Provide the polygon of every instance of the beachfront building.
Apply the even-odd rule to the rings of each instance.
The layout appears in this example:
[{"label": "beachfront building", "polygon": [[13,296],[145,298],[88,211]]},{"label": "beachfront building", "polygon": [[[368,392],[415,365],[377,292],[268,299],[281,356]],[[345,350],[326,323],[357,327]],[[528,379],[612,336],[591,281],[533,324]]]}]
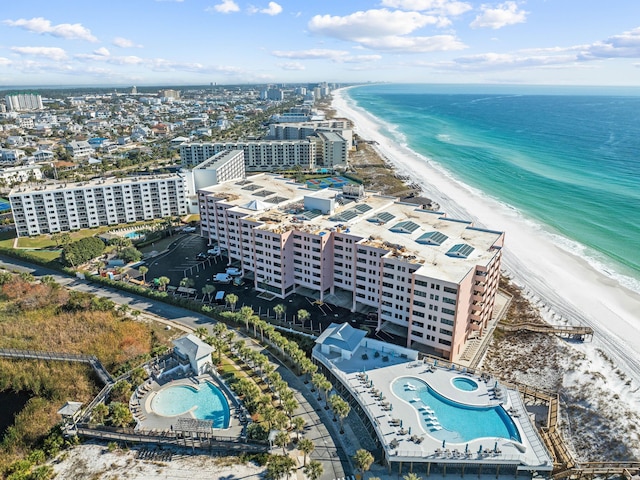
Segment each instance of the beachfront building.
[{"label": "beachfront building", "polygon": [[471,474],[521,476],[549,475],[553,469],[553,460],[541,438],[518,390],[481,372],[474,372],[451,363],[434,360],[420,360],[418,351],[369,338],[348,324],[332,323],[316,340],[312,358],[340,395],[347,400],[356,414],[360,417],[382,454],[390,473],[401,475],[409,470],[423,477],[437,473],[458,475]]},{"label": "beachfront building", "polygon": [[46,184],[36,187],[23,187],[12,190],[9,197],[18,236],[26,236],[69,231],[106,225],[115,225],[171,216],[183,215],[187,213],[186,198],[187,188],[184,176],[179,175],[134,177],[121,179],[113,177],[77,183],[56,183]]},{"label": "beachfront building", "polygon": [[475,227],[470,221],[448,218],[444,213],[427,210],[418,205],[399,202],[396,198],[366,193],[362,188],[347,186],[341,190],[327,189],[312,191],[287,179],[262,173],[240,181],[201,189],[198,195],[201,220],[201,235],[227,250],[230,262],[238,264],[246,277],[253,280],[256,289],[283,298],[295,292],[378,317],[377,330],[399,337],[407,346],[452,360],[460,359],[468,342],[481,336],[491,318],[498,285],[504,233]]},{"label": "beachfront building", "polygon": [[243,150],[244,154],[245,168],[246,172],[271,171],[293,168],[297,166],[304,170],[315,169],[316,149],[316,143],[308,139],[294,140],[270,141],[264,140],[237,142],[216,142],[194,143],[184,143],[180,145],[180,156],[182,166],[188,168],[199,164],[222,151],[237,150]]}]

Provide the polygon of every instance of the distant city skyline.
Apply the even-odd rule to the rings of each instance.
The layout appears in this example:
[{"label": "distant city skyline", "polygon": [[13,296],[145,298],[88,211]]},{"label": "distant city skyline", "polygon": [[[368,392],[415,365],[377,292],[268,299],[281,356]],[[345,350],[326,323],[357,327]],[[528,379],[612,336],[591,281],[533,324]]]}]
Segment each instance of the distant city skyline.
[{"label": "distant city skyline", "polygon": [[351,83],[371,81],[425,83],[475,83],[570,85],[640,85],[640,2],[623,2],[613,5],[597,0],[530,0],[526,1],[426,0],[304,0],[253,0],[249,3],[241,0],[113,0],[107,3],[72,0],[27,0],[3,4],[0,20],[0,86],[111,85],[179,85],[328,82]]}]

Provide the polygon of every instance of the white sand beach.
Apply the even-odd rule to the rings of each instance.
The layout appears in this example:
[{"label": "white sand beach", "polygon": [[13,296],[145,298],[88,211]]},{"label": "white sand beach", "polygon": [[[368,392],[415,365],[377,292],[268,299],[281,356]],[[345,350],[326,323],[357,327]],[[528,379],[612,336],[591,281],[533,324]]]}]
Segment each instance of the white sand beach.
[{"label": "white sand beach", "polygon": [[374,148],[404,175],[408,175],[423,188],[425,196],[437,202],[449,217],[474,220],[476,225],[507,232],[503,268],[514,283],[522,287],[531,301],[539,307],[546,320],[555,324],[580,324],[590,326],[595,330],[594,340],[579,346],[590,357],[596,349],[602,349],[615,362],[615,366],[634,379],[634,390],[640,383],[640,294],[629,290],[613,279],[598,271],[583,259],[569,252],[574,245],[561,246],[568,241],[543,231],[540,226],[525,218],[515,210],[458,181],[436,164],[437,159],[426,159],[405,147],[388,139],[380,131],[381,123],[367,112],[352,105],[351,99],[345,98],[345,88],[333,92],[333,106],[338,116],[351,119],[355,123],[354,131],[365,139],[378,142]]}]

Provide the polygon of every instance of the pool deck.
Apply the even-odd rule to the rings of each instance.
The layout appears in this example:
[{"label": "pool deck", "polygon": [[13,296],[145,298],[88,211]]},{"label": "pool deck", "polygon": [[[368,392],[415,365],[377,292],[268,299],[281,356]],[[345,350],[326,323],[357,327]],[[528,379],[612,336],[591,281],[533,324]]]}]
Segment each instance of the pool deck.
[{"label": "pool deck", "polygon": [[[520,395],[517,391],[496,384],[496,380],[486,376],[481,377],[467,373],[466,369],[458,370],[418,360],[410,360],[397,356],[379,354],[377,358],[374,350],[361,346],[354,353],[351,359],[344,359],[338,354],[323,355],[316,346],[314,354],[349,391],[366,413],[375,429],[389,462],[404,462],[466,464],[517,465],[523,469],[552,470],[553,463],[530,419]],[[451,400],[461,403],[481,407],[492,407],[502,405],[518,429],[522,442],[504,438],[486,437],[463,443],[443,442],[441,431],[425,430],[418,408],[423,406],[422,401],[411,402],[400,398],[390,389],[395,380],[402,377],[414,377],[427,383],[432,389]],[[451,384],[454,377],[470,378],[478,384],[478,389],[471,391],[463,391]],[[408,378],[402,384],[412,381]],[[362,359],[364,353],[368,359]]]},{"label": "pool deck", "polygon": [[163,389],[169,388],[180,385],[190,386],[196,388],[206,382],[210,382],[218,387],[226,399],[230,409],[230,419],[228,428],[212,428],[211,434],[219,437],[240,438],[244,428],[240,420],[242,412],[233,399],[229,398],[229,393],[220,385],[216,379],[208,374],[197,376],[193,376],[170,381],[161,385],[155,381],[149,380],[137,388],[130,400],[130,408],[134,415],[137,430],[160,432],[172,432],[178,418],[196,418],[190,411],[179,415],[170,417],[157,414],[151,406],[154,396]]}]

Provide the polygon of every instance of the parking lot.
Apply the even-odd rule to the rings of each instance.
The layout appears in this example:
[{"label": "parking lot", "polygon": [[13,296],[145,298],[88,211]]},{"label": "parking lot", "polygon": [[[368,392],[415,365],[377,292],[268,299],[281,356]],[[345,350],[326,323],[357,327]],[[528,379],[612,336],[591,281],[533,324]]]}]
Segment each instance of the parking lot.
[{"label": "parking lot", "polygon": [[[293,294],[283,300],[278,298],[268,299],[258,295],[251,280],[243,279],[241,285],[226,284],[215,282],[216,274],[225,272],[229,266],[227,257],[223,255],[200,260],[196,258],[198,254],[208,250],[207,241],[196,234],[180,234],[167,239],[161,244],[151,246],[144,249],[146,255],[154,251],[157,253],[145,262],[149,270],[146,276],[148,282],[163,275],[171,279],[169,286],[178,287],[182,278],[191,278],[194,282],[194,287],[198,300],[203,298],[202,289],[206,284],[214,285],[216,292],[235,293],[238,297],[237,309],[245,305],[251,306],[255,312],[265,316],[268,311],[270,318],[274,317],[273,308],[280,303],[286,307],[284,318],[289,324],[300,309],[306,309],[312,317],[304,324],[305,329],[320,332],[332,322],[342,322],[349,321],[355,328],[362,325],[373,326],[372,321],[367,322],[366,316],[331,304],[315,304],[313,299],[297,294]],[[215,296],[215,292],[211,296],[212,304]],[[239,267],[234,263],[231,267]],[[295,326],[302,326],[298,322]]]}]

